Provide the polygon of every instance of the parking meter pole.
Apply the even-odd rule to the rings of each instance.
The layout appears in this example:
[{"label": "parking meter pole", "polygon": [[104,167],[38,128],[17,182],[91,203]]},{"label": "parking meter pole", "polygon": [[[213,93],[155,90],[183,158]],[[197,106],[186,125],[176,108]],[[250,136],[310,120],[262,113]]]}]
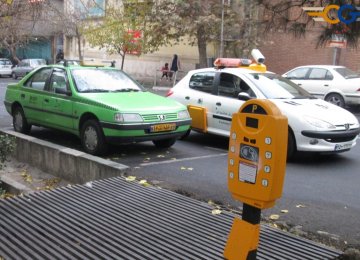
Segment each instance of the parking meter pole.
[{"label": "parking meter pole", "polygon": [[[243,204],[242,219],[243,220],[253,225],[255,225],[260,224],[261,216],[261,209],[254,207],[245,203]],[[249,251],[247,256],[247,260],[256,260],[257,253],[257,249],[254,250],[250,251]]]}]

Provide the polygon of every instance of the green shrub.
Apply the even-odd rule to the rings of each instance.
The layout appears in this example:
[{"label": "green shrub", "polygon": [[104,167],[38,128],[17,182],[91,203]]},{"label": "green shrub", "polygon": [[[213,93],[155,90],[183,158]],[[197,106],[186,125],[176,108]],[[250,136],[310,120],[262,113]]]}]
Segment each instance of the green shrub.
[{"label": "green shrub", "polygon": [[11,155],[15,148],[16,142],[15,144],[15,139],[14,137],[7,134],[0,134],[0,170],[3,168],[5,163],[10,155]]}]

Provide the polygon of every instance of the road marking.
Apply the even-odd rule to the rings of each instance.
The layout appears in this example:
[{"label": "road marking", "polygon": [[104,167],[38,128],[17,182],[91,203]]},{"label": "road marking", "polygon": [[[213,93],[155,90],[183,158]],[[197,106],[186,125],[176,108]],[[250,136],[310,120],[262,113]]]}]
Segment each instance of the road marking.
[{"label": "road marking", "polygon": [[227,153],[220,153],[222,154],[209,155],[194,157],[189,158],[185,158],[173,160],[168,160],[159,162],[155,162],[145,163],[139,164],[139,166],[151,166],[155,165],[166,164],[178,162],[190,161],[192,160],[203,159],[217,157],[226,156],[229,154]]}]

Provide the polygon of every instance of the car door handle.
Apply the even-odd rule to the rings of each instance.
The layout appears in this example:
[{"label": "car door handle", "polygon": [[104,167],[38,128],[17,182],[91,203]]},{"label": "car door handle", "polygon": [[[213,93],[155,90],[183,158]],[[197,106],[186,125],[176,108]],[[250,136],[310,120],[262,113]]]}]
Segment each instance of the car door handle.
[{"label": "car door handle", "polygon": [[198,103],[202,103],[203,101],[202,97],[201,99],[200,97],[198,100]]},{"label": "car door handle", "polygon": [[298,82],[298,86],[301,86],[303,84],[299,83]]},{"label": "car door handle", "polygon": [[185,97],[186,100],[190,100],[190,97],[188,96]]},{"label": "car door handle", "polygon": [[326,84],[323,86],[327,87],[330,85]]},{"label": "car door handle", "polygon": [[25,98],[25,94],[21,94],[21,98],[24,99]]},{"label": "car door handle", "polygon": [[47,103],[49,103],[49,99],[45,99],[43,100]]},{"label": "car door handle", "polygon": [[217,106],[221,106],[221,102],[217,102],[216,105]]}]

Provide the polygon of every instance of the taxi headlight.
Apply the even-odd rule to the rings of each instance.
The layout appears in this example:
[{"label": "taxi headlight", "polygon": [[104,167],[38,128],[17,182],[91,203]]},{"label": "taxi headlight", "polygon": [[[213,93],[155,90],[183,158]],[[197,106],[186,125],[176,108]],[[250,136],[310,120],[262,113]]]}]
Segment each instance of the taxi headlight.
[{"label": "taxi headlight", "polygon": [[114,116],[114,120],[117,122],[142,122],[143,120],[141,116],[139,114],[135,113],[116,113]]},{"label": "taxi headlight", "polygon": [[313,126],[318,127],[316,128],[329,129],[335,129],[337,128],[333,125],[327,122],[313,117],[307,116],[304,117],[304,118],[306,121],[307,122]]},{"label": "taxi headlight", "polygon": [[190,117],[188,111],[187,110],[183,110],[183,111],[178,112],[178,119],[188,119]]}]

